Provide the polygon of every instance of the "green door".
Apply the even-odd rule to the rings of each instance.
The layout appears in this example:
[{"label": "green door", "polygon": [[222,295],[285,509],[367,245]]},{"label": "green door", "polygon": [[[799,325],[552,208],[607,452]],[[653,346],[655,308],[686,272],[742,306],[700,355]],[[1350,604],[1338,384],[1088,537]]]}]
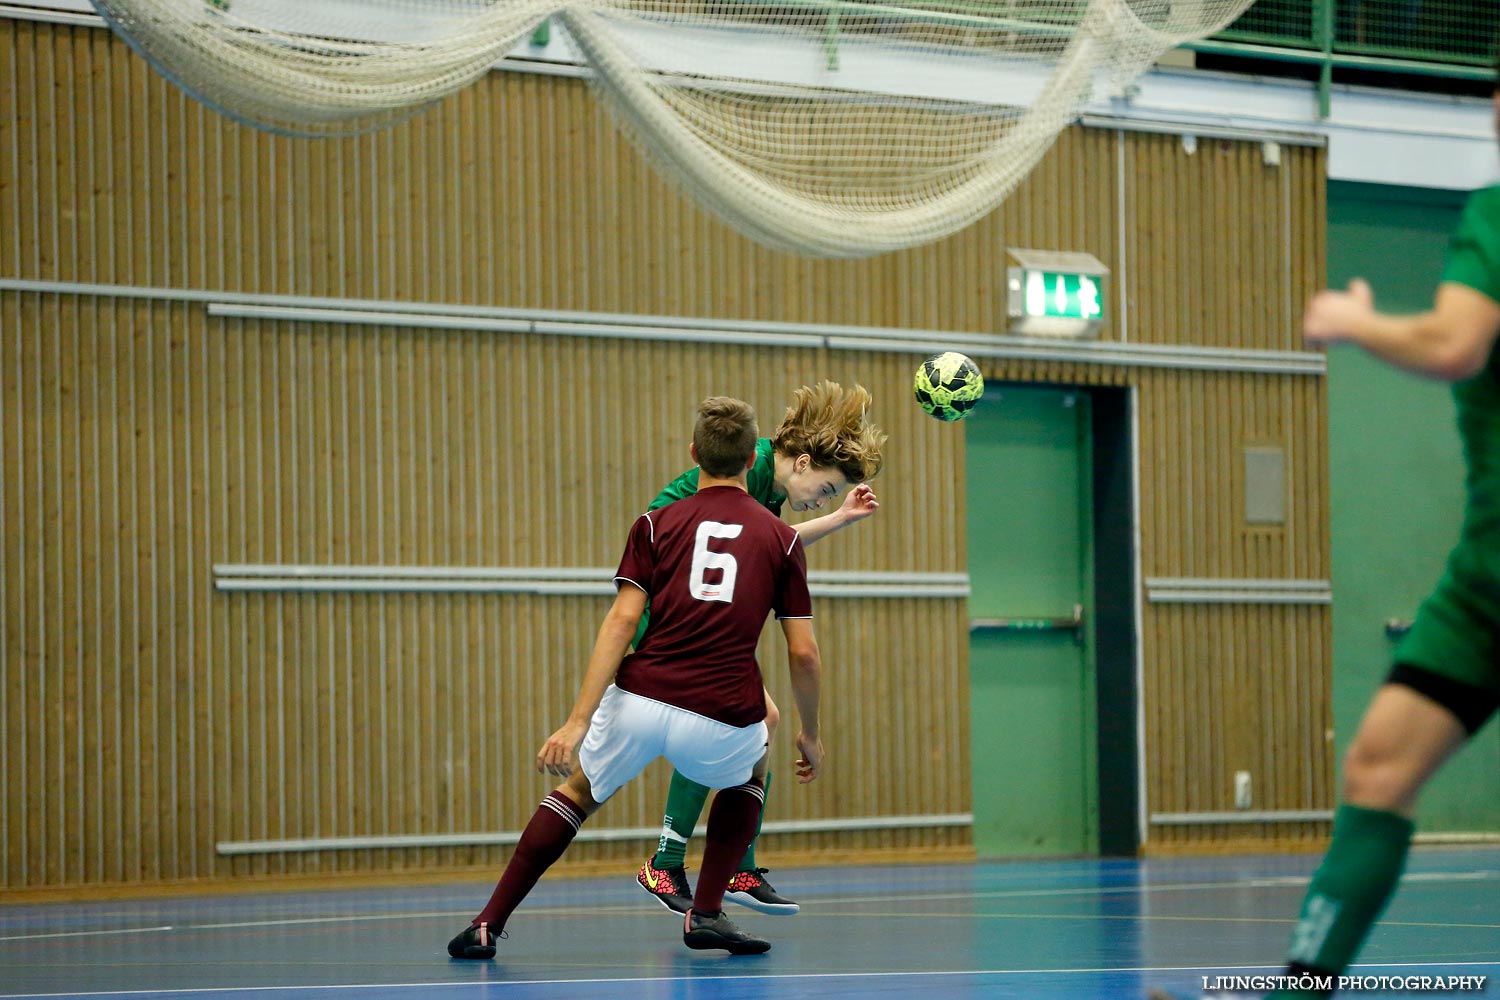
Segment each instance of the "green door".
[{"label": "green door", "polygon": [[1098,821],[1094,681],[1088,631],[1092,563],[1090,486],[1089,397],[1072,389],[995,386],[966,418],[968,566],[971,580],[970,615],[971,734],[975,847],[980,856],[1096,854],[1098,850]]}]

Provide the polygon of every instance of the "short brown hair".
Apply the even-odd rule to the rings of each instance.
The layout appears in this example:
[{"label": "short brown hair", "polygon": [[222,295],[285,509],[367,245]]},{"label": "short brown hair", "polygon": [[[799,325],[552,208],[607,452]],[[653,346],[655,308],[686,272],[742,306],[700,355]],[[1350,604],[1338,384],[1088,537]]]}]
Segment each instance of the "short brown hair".
[{"label": "short brown hair", "polygon": [[870,393],[859,384],[847,389],[832,381],[824,380],[813,386],[803,386],[794,391],[792,403],[772,437],[773,446],[778,453],[793,456],[808,454],[814,467],[822,469],[837,468],[851,485],[863,482],[877,475],[883,462],[882,449],[888,436],[867,419],[867,412],[872,401]]},{"label": "short brown hair", "polygon": [[745,471],[755,450],[759,431],[755,413],[749,404],[741,400],[725,396],[708,397],[700,404],[693,434],[693,445],[701,471],[715,478],[734,478]]}]

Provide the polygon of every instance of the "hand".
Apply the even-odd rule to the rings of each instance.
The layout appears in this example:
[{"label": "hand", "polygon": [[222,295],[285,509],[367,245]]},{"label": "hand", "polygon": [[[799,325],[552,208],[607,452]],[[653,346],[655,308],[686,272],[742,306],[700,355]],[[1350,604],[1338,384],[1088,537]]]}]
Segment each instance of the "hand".
[{"label": "hand", "polygon": [[810,738],[800,731],[795,740],[800,756],[795,763],[798,783],[805,784],[815,780],[820,773],[825,756],[825,752],[820,738]]},{"label": "hand", "polygon": [[1313,343],[1332,343],[1347,339],[1353,330],[1360,328],[1374,315],[1373,293],[1368,283],[1362,279],[1356,278],[1350,282],[1346,292],[1329,289],[1317,293],[1309,302],[1304,313],[1303,322],[1304,339]]},{"label": "hand", "polygon": [[536,768],[539,773],[550,773],[559,777],[570,777],[573,771],[573,758],[587,731],[587,724],[569,720],[546,740],[536,756]]},{"label": "hand", "polygon": [[879,503],[872,489],[866,484],[861,483],[857,485],[847,493],[839,509],[841,514],[846,522],[858,521],[869,516],[879,509]]}]

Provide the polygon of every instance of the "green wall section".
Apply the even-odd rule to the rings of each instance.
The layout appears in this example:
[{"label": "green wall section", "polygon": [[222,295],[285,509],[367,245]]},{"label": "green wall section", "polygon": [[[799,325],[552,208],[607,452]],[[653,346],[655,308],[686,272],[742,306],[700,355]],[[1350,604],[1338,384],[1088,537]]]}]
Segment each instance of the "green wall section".
[{"label": "green wall section", "polygon": [[[1387,619],[1410,619],[1437,580],[1458,532],[1463,504],[1463,466],[1448,385],[1396,371],[1352,347],[1336,347],[1329,353],[1329,412],[1333,610],[1333,708],[1336,744],[1340,762],[1370,698],[1388,670],[1393,645],[1383,630]],[[1465,195],[1460,193],[1334,182],[1329,183],[1329,283],[1340,288],[1356,275],[1370,281],[1382,310],[1411,313],[1429,307],[1441,273],[1448,236],[1456,225]],[[1418,813],[1419,832],[1500,832],[1500,726],[1492,721],[1425,791]]]}]

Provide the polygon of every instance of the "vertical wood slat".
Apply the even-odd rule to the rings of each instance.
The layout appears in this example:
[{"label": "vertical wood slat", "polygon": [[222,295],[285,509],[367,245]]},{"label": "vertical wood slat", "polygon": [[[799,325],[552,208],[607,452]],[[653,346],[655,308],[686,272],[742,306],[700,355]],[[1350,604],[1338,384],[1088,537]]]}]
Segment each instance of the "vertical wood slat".
[{"label": "vertical wood slat", "polygon": [[[0,293],[1,430],[0,539],[6,804],[3,887],[495,862],[495,849],[320,854],[227,861],[211,853],[216,839],[516,828],[544,789],[515,777],[570,698],[602,604],[594,599],[212,593],[208,568],[217,560],[607,566],[630,514],[681,466],[691,401],[713,390],[742,392],[773,426],[789,386],[822,374],[870,385],[893,442],[879,520],[818,547],[819,568],[963,569],[963,500],[948,471],[961,461],[961,437],[908,405],[910,356],[493,336],[210,320],[199,306]],[[0,21],[14,116],[0,126],[0,184],[3,273],[84,281],[996,331],[1003,246],[1059,246],[1128,260],[1111,302],[1130,311],[1132,341],[1289,349],[1288,315],[1323,278],[1321,153],[1293,148],[1268,169],[1254,144],[1205,144],[1190,158],[1175,138],[1071,129],[1003,209],[949,241],[868,261],[812,263],[763,250],[676,197],[618,136],[578,82],[495,74],[411,124],[349,141],[289,141],[246,131],[183,98],[106,32]],[[991,361],[991,379],[1138,386],[1141,404],[1143,565],[1146,575],[1327,577],[1325,391],[1321,380]],[[1144,607],[1149,808],[1221,808],[1230,769],[1264,770],[1268,808],[1328,804],[1326,609]],[[830,658],[836,762],[877,761],[875,780],[773,790],[774,818],[963,811],[970,800],[962,601],[830,601],[820,626]],[[1273,530],[1239,527],[1238,449],[1249,439],[1288,450],[1289,523]],[[963,844],[963,830],[780,837],[782,849]],[[665,774],[652,775],[609,822],[654,826]],[[1152,831],[1168,847],[1215,843],[1243,830]],[[943,746],[869,738],[867,733],[947,734]],[[784,666],[770,641],[767,674],[785,706]],[[632,856],[635,846],[590,845],[584,857]],[[1267,750],[1290,742],[1312,748],[1303,762]],[[1228,691],[1259,690],[1263,705],[1233,703]]]}]

